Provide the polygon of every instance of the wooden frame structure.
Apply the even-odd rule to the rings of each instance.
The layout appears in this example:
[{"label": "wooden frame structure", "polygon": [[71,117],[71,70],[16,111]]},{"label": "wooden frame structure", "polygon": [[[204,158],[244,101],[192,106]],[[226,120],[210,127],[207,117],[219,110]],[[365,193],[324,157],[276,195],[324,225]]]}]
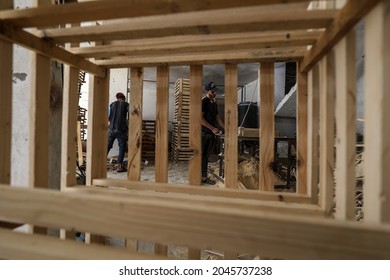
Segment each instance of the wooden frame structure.
[{"label": "wooden frame structure", "polygon": [[[177,244],[189,247],[188,259],[200,259],[200,248],[210,247],[226,251],[225,258],[245,253],[268,257],[295,259],[390,259],[390,129],[388,125],[390,98],[390,0],[349,0],[341,7],[308,10],[309,3],[322,1],[294,0],[172,0],[111,0],[40,6],[17,10],[12,9],[12,1],[1,1],[0,10],[0,185],[0,258],[54,258],[151,259],[166,258],[167,244]],[[273,63],[279,61],[298,61],[297,122],[298,164],[296,193],[273,192],[273,178],[269,174],[274,134],[273,121]],[[226,144],[225,151],[226,189],[200,188],[200,133],[202,64],[225,63],[226,111]],[[259,62],[261,93],[260,173],[261,177],[259,191],[243,191],[231,189],[237,182],[237,63]],[[30,142],[29,190],[10,187],[11,162],[12,84],[12,44],[18,44],[35,52],[30,127],[33,137]],[[190,145],[195,153],[189,163],[189,185],[168,185],[168,78],[170,65],[190,65]],[[131,84],[128,181],[106,179],[106,155],[107,123],[105,110],[108,104],[109,69],[116,67],[131,67]],[[354,175],[355,99],[354,26],[363,18],[365,23],[365,163],[364,222],[353,222],[354,204]],[[47,166],[36,161],[48,156],[47,129],[50,59],[65,63],[63,117],[61,191],[47,190]],[[140,183],[143,69],[147,66],[157,66],[156,143],[156,183]],[[90,74],[87,162],[87,187],[76,186],[75,138],[77,106],[76,102],[78,73],[80,69]],[[124,250],[96,244],[87,245],[40,235],[12,232],[15,223],[50,228],[88,232],[92,235],[125,237],[129,244]],[[156,242],[156,255],[146,255],[136,252],[136,239]],[[81,22],[100,21],[104,24],[80,26]],[[335,218],[329,217],[335,195]],[[95,42],[87,47],[77,46],[83,42]],[[334,133],[336,115],[338,130]],[[71,24],[61,28],[46,28]],[[336,158],[332,155],[336,144]]]}]

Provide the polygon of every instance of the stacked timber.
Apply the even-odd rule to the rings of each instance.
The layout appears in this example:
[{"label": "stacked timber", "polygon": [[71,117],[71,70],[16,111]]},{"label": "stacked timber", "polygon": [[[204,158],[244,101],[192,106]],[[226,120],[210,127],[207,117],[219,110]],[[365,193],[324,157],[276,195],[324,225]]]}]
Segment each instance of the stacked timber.
[{"label": "stacked timber", "polygon": [[144,160],[154,161],[155,157],[155,130],[156,124],[155,120],[143,120],[142,123],[142,151],[141,158]]},{"label": "stacked timber", "polygon": [[174,110],[174,120],[172,124],[172,156],[175,161],[188,161],[192,153],[189,147],[189,120],[190,98],[190,80],[185,78],[181,78],[176,81],[175,86],[174,101],[175,99]]}]

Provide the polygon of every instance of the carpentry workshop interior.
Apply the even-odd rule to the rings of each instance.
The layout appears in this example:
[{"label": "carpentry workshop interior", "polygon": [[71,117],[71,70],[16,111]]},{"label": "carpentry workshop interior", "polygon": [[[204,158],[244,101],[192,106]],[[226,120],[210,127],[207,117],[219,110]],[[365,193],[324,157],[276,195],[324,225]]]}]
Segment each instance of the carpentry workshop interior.
[{"label": "carpentry workshop interior", "polygon": [[[1,0],[0,8],[0,259],[321,259],[390,259],[390,126],[385,122],[390,120],[390,38],[390,0],[196,0],[95,0]],[[219,114],[226,127],[216,137],[216,143],[209,158],[209,177],[215,184],[202,184],[201,163],[202,154],[201,141],[202,98],[208,82],[214,82],[218,89],[216,98]],[[118,149],[117,143],[107,155],[108,135],[108,108],[118,92],[123,92],[129,105],[127,150],[125,156],[126,172],[116,172]]]}]

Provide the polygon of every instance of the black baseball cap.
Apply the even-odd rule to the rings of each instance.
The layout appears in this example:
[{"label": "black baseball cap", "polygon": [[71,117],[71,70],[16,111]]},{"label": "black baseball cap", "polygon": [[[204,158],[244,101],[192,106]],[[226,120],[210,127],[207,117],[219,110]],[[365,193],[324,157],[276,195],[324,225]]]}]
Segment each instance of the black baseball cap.
[{"label": "black baseball cap", "polygon": [[205,87],[206,91],[210,91],[214,92],[218,91],[218,89],[215,84],[214,82],[209,82]]}]

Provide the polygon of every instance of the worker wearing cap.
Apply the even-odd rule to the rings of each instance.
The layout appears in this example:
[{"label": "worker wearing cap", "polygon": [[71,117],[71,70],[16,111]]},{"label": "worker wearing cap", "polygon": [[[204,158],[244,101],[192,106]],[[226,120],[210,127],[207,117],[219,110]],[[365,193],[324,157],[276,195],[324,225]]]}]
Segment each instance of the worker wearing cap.
[{"label": "worker wearing cap", "polygon": [[215,183],[207,177],[208,162],[208,158],[215,145],[216,139],[215,135],[220,132],[220,128],[224,129],[224,123],[220,118],[218,114],[218,110],[216,102],[216,93],[218,90],[214,82],[210,82],[205,86],[206,94],[202,99],[202,116],[201,120],[202,128],[202,183],[211,184]]},{"label": "worker wearing cap", "polygon": [[115,139],[118,139],[119,152],[117,160],[117,172],[125,172],[126,168],[123,164],[124,157],[127,144],[128,132],[128,123],[127,123],[129,108],[129,103],[125,101],[126,99],[124,94],[119,91],[116,95],[117,100],[110,104],[109,111],[109,119],[108,142],[108,146],[107,155],[113,146]]}]

